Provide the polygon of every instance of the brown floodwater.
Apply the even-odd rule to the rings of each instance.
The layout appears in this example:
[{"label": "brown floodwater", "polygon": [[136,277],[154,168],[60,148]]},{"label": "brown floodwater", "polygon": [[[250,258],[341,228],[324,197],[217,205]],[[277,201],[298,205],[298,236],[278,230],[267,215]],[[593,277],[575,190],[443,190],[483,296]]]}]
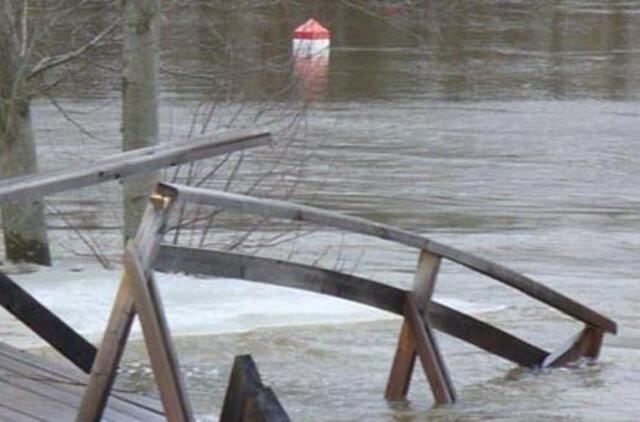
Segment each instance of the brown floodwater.
[{"label": "brown floodwater", "polygon": [[[260,124],[289,140],[286,159],[298,165],[269,179],[257,192],[264,195],[278,182],[296,185],[291,199],[400,226],[510,266],[616,319],[620,334],[606,337],[601,360],[564,369],[527,371],[444,335],[438,336],[461,401],[455,405],[434,407],[422,374],[418,371],[407,403],[388,404],[382,397],[400,321],[391,319],[298,326],[290,315],[292,326],[193,336],[174,332],[195,407],[202,420],[216,420],[233,355],[250,353],[294,420],[306,421],[539,420],[635,421],[640,410],[640,144],[640,1],[481,1],[331,2],[258,2],[248,11],[230,6],[202,7],[196,20],[189,8],[170,7],[163,34],[162,133],[170,140],[198,131],[213,104],[212,128]],[[43,99],[34,110],[43,167],[51,168],[118,151],[118,73],[103,66],[93,74],[76,74],[58,100],[88,132],[80,132]],[[435,295],[458,302],[477,316],[548,348],[563,344],[580,325],[506,287],[454,265],[444,265]],[[320,230],[279,247],[277,254],[293,254],[296,259],[344,269],[400,286],[410,286],[416,251],[362,237]],[[52,198],[58,217],[51,215],[58,255],[75,260],[84,246],[64,225],[60,215],[84,228],[112,256],[120,249],[118,187],[108,187]],[[312,15],[333,31],[329,62],[290,81],[289,31]],[[120,385],[155,394],[143,350],[138,343],[128,353]],[[276,151],[254,151],[246,155],[247,169],[239,186],[252,182],[279,157]],[[239,316],[257,319],[274,317],[243,302]],[[117,47],[102,50],[102,62],[117,57]],[[211,39],[212,25],[228,38]],[[196,309],[189,317],[206,326]]]}]

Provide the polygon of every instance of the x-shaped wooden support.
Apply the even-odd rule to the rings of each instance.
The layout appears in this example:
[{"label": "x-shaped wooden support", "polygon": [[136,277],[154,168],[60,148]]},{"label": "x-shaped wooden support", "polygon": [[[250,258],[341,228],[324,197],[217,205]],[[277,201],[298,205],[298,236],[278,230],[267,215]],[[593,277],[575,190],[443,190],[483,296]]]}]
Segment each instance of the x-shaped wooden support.
[{"label": "x-shaped wooden support", "polygon": [[404,319],[398,341],[396,352],[386,390],[385,397],[390,400],[398,400],[406,398],[409,388],[412,374],[416,359],[419,358],[431,388],[436,403],[441,404],[453,403],[456,399],[456,394],[437,344],[432,328],[427,317],[429,303],[432,297],[441,260],[438,256],[422,251],[419,258],[415,278],[413,291],[407,293],[404,308]]}]

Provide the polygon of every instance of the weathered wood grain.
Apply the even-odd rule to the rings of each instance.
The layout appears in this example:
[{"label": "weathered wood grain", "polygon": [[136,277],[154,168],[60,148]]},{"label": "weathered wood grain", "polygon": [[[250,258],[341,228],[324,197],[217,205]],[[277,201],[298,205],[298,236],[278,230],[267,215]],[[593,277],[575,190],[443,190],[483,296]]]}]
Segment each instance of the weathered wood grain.
[{"label": "weathered wood grain", "polygon": [[[367,305],[399,315],[403,315],[406,291],[398,288],[360,277],[339,272],[280,260],[217,251],[169,246],[163,245],[153,266],[156,270],[166,272],[182,272],[188,274],[235,278],[306,290],[329,295]],[[431,304],[428,315],[435,328],[487,351],[522,366],[535,367],[539,366],[549,353],[491,325],[439,303],[434,300]]]},{"label": "weathered wood grain", "polygon": [[524,275],[486,259],[462,251],[413,233],[387,225],[312,207],[275,200],[265,199],[219,191],[169,184],[179,192],[178,201],[216,206],[232,209],[245,213],[311,223],[343,229],[348,231],[372,236],[424,250],[452,261],[495,279],[575,318],[591,325],[599,327],[608,332],[615,333],[617,329],[615,322],[582,304]]},{"label": "weathered wood grain", "polygon": [[273,391],[263,384],[255,363],[250,355],[235,356],[220,417],[220,422],[290,422],[289,418]]},{"label": "weathered wood grain", "polygon": [[96,354],[96,348],[79,334],[6,275],[0,271],[0,305],[39,336],[60,353],[85,372],[89,372]]},{"label": "weathered wood grain", "polygon": [[263,130],[253,130],[251,131],[218,133],[191,139],[186,142],[171,144],[163,144],[118,154],[96,162],[58,170],[4,180],[0,182],[0,203],[29,201],[60,192],[119,179],[123,177],[155,170],[161,168],[250,148],[269,144],[271,139],[270,134]]},{"label": "weathered wood grain", "polygon": [[167,418],[171,422],[188,422],[194,420],[193,414],[179,366],[176,352],[174,348],[161,300],[152,274],[147,275],[138,258],[134,245],[129,245],[126,249],[124,257],[125,278],[134,297],[134,305],[141,323],[144,338],[153,370],[154,377],[159,389]]},{"label": "weathered wood grain", "polygon": [[[128,337],[135,313],[133,298],[129,283],[123,275],[103,338],[91,371],[87,388],[76,420],[79,422],[98,421],[107,402],[121,357]],[[173,205],[176,192],[170,188],[159,185],[151,196],[134,242],[137,255],[143,268],[149,268],[157,253],[164,231],[169,212]]]},{"label": "weathered wood grain", "polygon": [[[2,400],[1,406],[6,406],[30,416],[28,420],[74,420],[87,380],[86,375],[72,366],[54,363],[4,344],[0,342],[0,379],[7,384],[0,388]],[[104,414],[104,421],[164,421],[159,403],[143,397],[125,394],[126,398],[122,397],[123,393],[115,392]],[[63,414],[54,413],[54,408],[61,410]],[[13,395],[20,395],[21,401]],[[54,403],[53,407],[48,404]]]}]

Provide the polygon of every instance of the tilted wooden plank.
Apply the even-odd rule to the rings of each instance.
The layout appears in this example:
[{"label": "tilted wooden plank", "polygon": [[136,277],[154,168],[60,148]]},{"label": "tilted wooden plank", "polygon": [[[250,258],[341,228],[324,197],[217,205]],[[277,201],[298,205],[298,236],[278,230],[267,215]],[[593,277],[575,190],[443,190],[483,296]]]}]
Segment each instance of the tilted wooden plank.
[{"label": "tilted wooden plank", "polygon": [[[367,279],[330,270],[285,261],[225,252],[169,246],[162,246],[154,265],[155,270],[167,272],[183,272],[188,274],[235,278],[306,290],[329,295],[364,304],[402,316],[406,291],[398,288]],[[549,353],[491,325],[432,300],[428,316],[436,329],[472,344],[484,350],[520,365],[530,367],[538,367]]]},{"label": "tilted wooden plank", "polygon": [[167,184],[178,190],[178,201],[216,206],[237,210],[241,212],[269,217],[300,221],[338,228],[357,233],[369,235],[424,250],[457,263],[502,282],[544,303],[588,324],[599,327],[608,332],[615,333],[617,329],[615,322],[582,304],[526,276],[483,258],[462,251],[413,233],[391,226],[316,208],[283,201],[259,198],[226,192],[171,184]]},{"label": "tilted wooden plank", "polygon": [[425,324],[421,314],[422,310],[417,305],[414,295],[410,291],[405,302],[405,317],[410,327],[414,345],[430,385],[436,403],[441,404],[453,403],[456,399],[456,395],[455,390],[450,380],[447,369],[438,347],[436,339],[428,323]]},{"label": "tilted wooden plank", "polygon": [[114,155],[106,159],[69,168],[3,180],[0,184],[0,203],[8,202],[29,201],[60,192],[119,179],[125,177],[183,163],[229,153],[240,150],[270,144],[271,136],[265,129],[239,132],[224,132],[191,139],[186,142],[171,144],[162,144]]},{"label": "tilted wooden plank", "polygon": [[441,304],[436,301],[432,301],[428,316],[434,328],[447,334],[471,344],[497,356],[525,367],[535,368],[540,366],[549,353],[544,350],[502,330],[454,309]]},{"label": "tilted wooden plank", "polygon": [[134,245],[128,245],[124,257],[125,279],[130,286],[134,299],[134,305],[142,327],[145,342],[153,370],[154,376],[159,389],[167,418],[171,422],[186,422],[194,420],[192,410],[181,373],[162,304],[152,274],[146,274],[140,263]]},{"label": "tilted wooden plank", "polygon": [[[87,388],[76,420],[80,422],[99,421],[109,396],[120,360],[128,337],[135,313],[134,304],[129,284],[123,275],[103,338],[91,371]],[[164,186],[157,186],[143,215],[134,243],[137,255],[143,268],[148,268],[157,254],[160,242],[163,236],[168,214],[174,202],[176,192],[171,188]]]},{"label": "tilted wooden plank", "polygon": [[96,348],[79,334],[6,275],[0,271],[0,305],[2,306],[20,321],[26,325],[35,333],[74,364],[85,372],[89,372],[96,354]]}]

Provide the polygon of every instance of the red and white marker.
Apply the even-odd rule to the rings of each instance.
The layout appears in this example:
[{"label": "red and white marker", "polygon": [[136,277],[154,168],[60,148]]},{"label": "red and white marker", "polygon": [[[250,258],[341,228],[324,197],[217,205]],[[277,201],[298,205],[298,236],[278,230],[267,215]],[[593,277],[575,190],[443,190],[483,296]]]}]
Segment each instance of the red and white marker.
[{"label": "red and white marker", "polygon": [[293,49],[293,55],[299,57],[323,56],[328,56],[330,43],[330,31],[315,20],[314,19],[310,19],[298,27],[294,30]]}]

